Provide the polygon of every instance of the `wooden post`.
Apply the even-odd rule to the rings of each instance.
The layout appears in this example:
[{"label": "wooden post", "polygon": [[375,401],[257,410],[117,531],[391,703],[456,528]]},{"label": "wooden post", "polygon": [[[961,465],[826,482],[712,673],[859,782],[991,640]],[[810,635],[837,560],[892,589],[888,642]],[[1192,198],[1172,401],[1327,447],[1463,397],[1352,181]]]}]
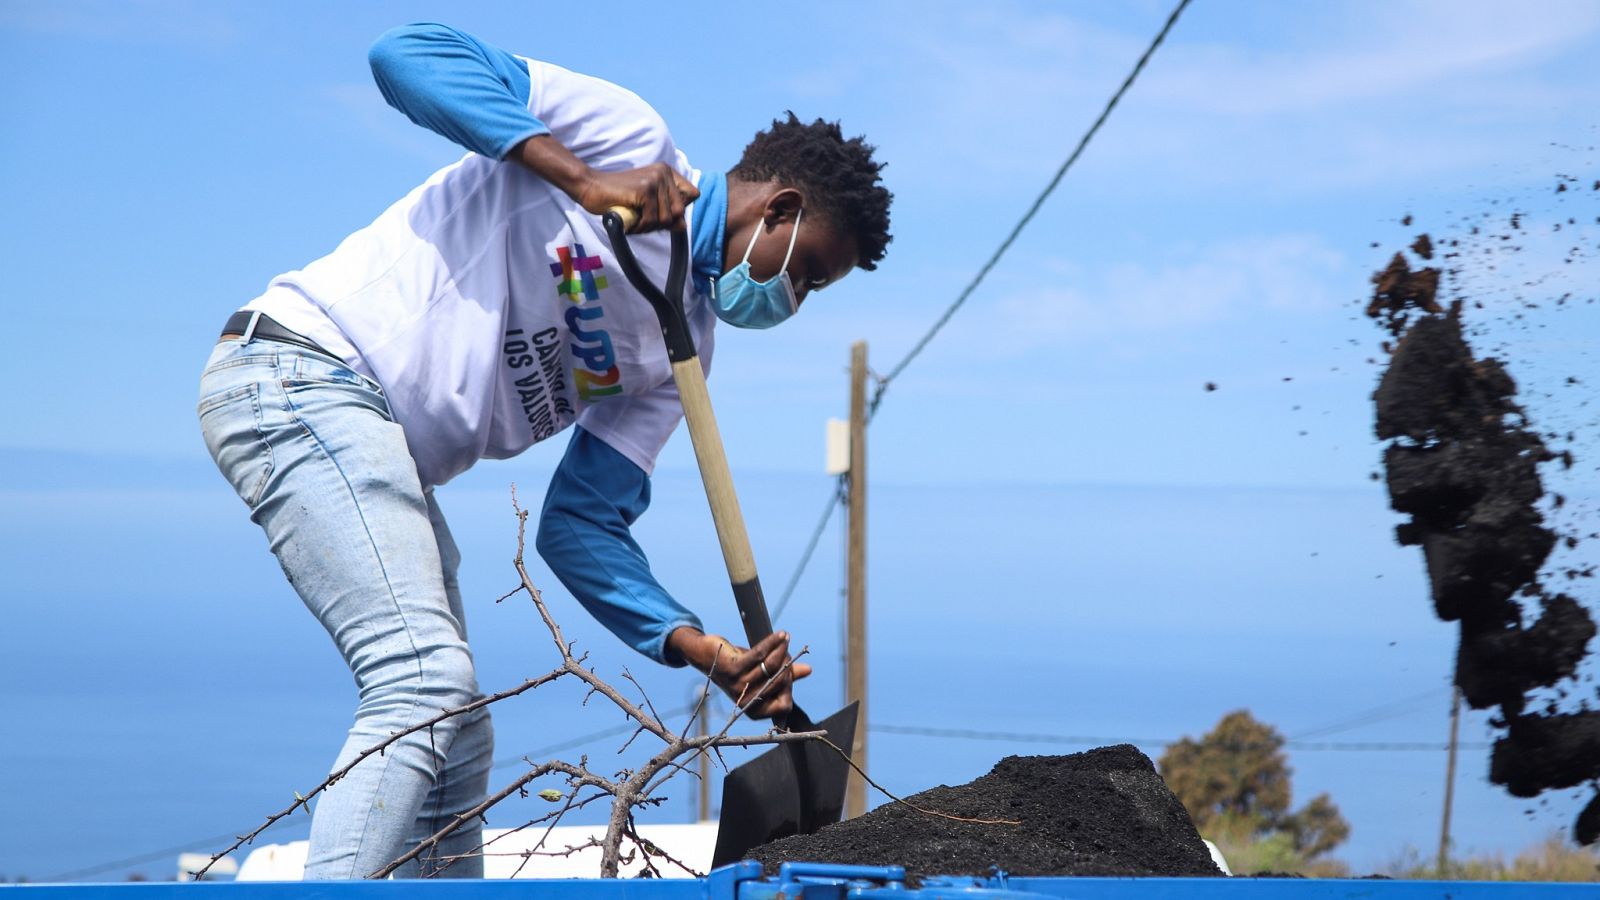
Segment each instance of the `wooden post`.
[{"label": "wooden post", "polygon": [[[869,708],[867,701],[866,564],[866,489],[867,343],[860,341],[853,344],[851,352],[850,465],[848,476],[847,622],[846,702],[860,702],[858,723],[851,752],[855,765],[867,770],[867,739]],[[866,784],[859,774],[853,771],[849,777],[844,814],[846,818],[860,817],[866,810]]]},{"label": "wooden post", "polygon": [[1450,833],[1459,728],[1461,697],[1460,687],[1455,687],[1453,694],[1450,723],[1450,733],[1447,762],[1447,773],[1437,865],[1437,878],[1445,878],[1449,855]]},{"label": "wooden post", "polygon": [[[711,752],[700,752],[698,760],[699,787],[698,792],[698,815],[697,822],[706,822],[711,820]],[[701,687],[700,714],[697,718],[697,736],[703,738],[709,737],[708,721],[711,714],[709,688]]]}]

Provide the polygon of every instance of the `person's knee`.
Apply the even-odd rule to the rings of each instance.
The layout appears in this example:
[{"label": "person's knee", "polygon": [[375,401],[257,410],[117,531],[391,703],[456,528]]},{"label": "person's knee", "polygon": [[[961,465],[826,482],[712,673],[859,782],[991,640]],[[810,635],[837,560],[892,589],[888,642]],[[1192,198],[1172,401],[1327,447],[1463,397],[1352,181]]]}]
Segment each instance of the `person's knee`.
[{"label": "person's knee", "polygon": [[425,696],[430,704],[442,710],[459,708],[477,700],[479,693],[474,664],[470,652],[464,644],[450,644],[426,652],[422,655],[420,668],[421,676],[420,692]]},{"label": "person's knee", "polygon": [[361,696],[359,717],[427,718],[446,710],[455,709],[472,702],[479,696],[471,653],[463,643],[451,642],[392,656],[357,673]]},{"label": "person's knee", "polygon": [[457,814],[480,801],[487,788],[488,775],[492,765],[495,744],[493,724],[488,707],[481,707],[461,717],[462,723],[451,749],[449,763],[462,795],[457,801],[463,808],[450,811]]}]

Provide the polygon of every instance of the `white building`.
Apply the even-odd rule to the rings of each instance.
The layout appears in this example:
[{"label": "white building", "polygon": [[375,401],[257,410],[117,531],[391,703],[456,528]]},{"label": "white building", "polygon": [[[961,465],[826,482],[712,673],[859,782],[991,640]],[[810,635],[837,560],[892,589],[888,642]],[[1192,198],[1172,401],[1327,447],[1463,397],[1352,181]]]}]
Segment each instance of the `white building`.
[{"label": "white building", "polygon": [[[484,829],[484,869],[486,878],[594,878],[600,873],[601,850],[593,846],[568,854],[565,850],[604,838],[605,824],[586,826],[557,826],[546,835],[546,825],[522,829]],[[711,821],[689,824],[639,825],[639,835],[702,875],[709,870],[717,836],[717,822]],[[301,880],[309,844],[305,840],[279,844],[257,845],[238,868],[236,881],[294,881]],[[691,877],[691,873],[657,859],[656,866],[665,877]],[[633,877],[644,869],[637,852],[633,861],[621,867],[621,877]]]}]

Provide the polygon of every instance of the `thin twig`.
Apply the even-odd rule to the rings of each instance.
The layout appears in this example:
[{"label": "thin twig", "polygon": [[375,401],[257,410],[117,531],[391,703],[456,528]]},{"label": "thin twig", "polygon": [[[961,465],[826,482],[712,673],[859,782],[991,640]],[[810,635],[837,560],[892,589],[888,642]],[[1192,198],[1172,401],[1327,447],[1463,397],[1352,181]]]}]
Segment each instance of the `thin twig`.
[{"label": "thin twig", "polygon": [[652,845],[638,834],[636,822],[630,809],[627,816],[624,834],[640,850],[640,857],[643,869],[639,877],[647,877],[658,878],[662,877],[660,870],[655,866],[651,859],[650,849]]},{"label": "thin twig", "polygon": [[[475,855],[490,855],[485,852],[492,845],[504,839],[534,826],[549,822],[548,826],[532,849],[536,851],[541,848],[563,816],[568,812],[575,809],[581,809],[596,800],[610,795],[603,792],[598,792],[579,799],[579,789],[574,789],[566,795],[565,802],[561,808],[530,820],[514,828],[508,829],[483,842],[471,853],[438,857],[448,861],[432,874],[436,875],[451,865],[456,858],[463,858]],[[511,851],[503,855],[525,855],[530,851]]]},{"label": "thin twig", "polygon": [[550,858],[567,857],[586,849],[600,846],[600,842],[591,836],[586,842],[578,845],[567,845],[564,850],[556,851],[545,851],[534,849],[496,855],[517,855],[523,859],[509,877],[511,879],[517,878],[531,859],[537,856]]},{"label": "thin twig", "polygon": [[[692,877],[702,877],[705,873],[696,870],[671,855],[657,844],[648,840],[634,830],[630,830],[630,836],[643,853],[646,859],[653,855],[663,859],[682,870]],[[659,877],[659,870],[656,870]]]},{"label": "thin twig", "polygon": [[802,649],[801,653],[789,659],[758,688],[748,702],[736,708],[725,725],[715,737],[696,738],[685,740],[673,737],[665,748],[626,779],[612,806],[601,864],[601,877],[617,877],[621,863],[621,846],[628,818],[634,806],[652,800],[649,794],[667,779],[651,784],[657,774],[677,761],[685,752],[700,753],[707,746],[719,744],[729,746],[768,744],[810,739],[812,734],[778,733],[738,738],[727,738],[727,732],[737,720],[744,715],[749,705],[759,701],[770,689],[788,674],[797,660],[808,651]]},{"label": "thin twig", "polygon": [[809,654],[809,646],[806,646],[769,677],[749,700],[741,704],[736,704],[733,712],[718,733],[708,742],[697,748],[684,765],[691,763],[708,750],[716,754],[719,764],[727,771],[726,762],[720,751],[721,746],[741,746],[741,744],[722,742],[728,732],[737,721],[744,716],[749,707],[760,701],[768,689],[776,683],[801,659]]},{"label": "thin twig", "polygon": [[542,594],[534,584],[527,571],[524,560],[526,523],[528,512],[518,505],[513,490],[513,505],[518,521],[517,554],[512,562],[541,619],[550,633],[563,660],[563,668],[588,684],[592,692],[601,694],[667,744],[672,742],[671,732],[660,722],[621,695],[615,688],[575,660],[561,630],[543,601]]},{"label": "thin twig", "polygon": [[216,862],[243,846],[253,843],[254,839],[278,821],[304,807],[309,813],[311,800],[343,778],[359,764],[374,754],[380,754],[402,738],[424,729],[430,729],[430,746],[432,746],[431,730],[435,725],[452,717],[466,714],[525,692],[556,680],[570,673],[565,666],[538,677],[526,680],[521,685],[486,696],[459,707],[443,711],[438,715],[392,734],[388,738],[358,754],[351,762],[331,774],[321,783],[304,795],[296,792],[294,803],[282,810],[268,816],[262,825],[247,834],[238,837],[233,844],[212,856],[205,866],[193,873],[193,880],[200,880]]},{"label": "thin twig", "polygon": [[625,667],[622,671],[622,675],[639,690],[640,695],[652,717],[658,721],[662,721],[662,718],[655,708],[643,686],[634,678],[629,670]]},{"label": "thin twig", "polygon": [[[824,739],[828,732],[820,729],[815,731],[795,732],[785,732],[773,731],[760,735],[725,737],[708,736],[688,739],[684,746],[702,752],[708,748],[768,746]],[[674,760],[668,761],[657,769],[671,768],[675,770],[688,771],[688,767],[697,757],[692,755],[689,760],[681,763]],[[641,793],[641,797],[648,797],[671,776],[666,776]]]},{"label": "thin twig", "polygon": [[861,767],[857,765],[847,752],[826,738],[818,736],[817,740],[831,748],[841,756],[855,772],[859,774],[867,783],[893,801],[923,815],[967,823],[993,825],[1021,825],[1021,821],[1002,819],[986,819],[963,817],[919,807],[892,793],[872,779]]},{"label": "thin twig", "polygon": [[719,642],[716,648],[712,662],[705,675],[705,680],[690,716],[679,735],[680,740],[686,736],[703,709],[709,703],[710,691],[714,684],[713,677],[725,644]]},{"label": "thin twig", "polygon": [[374,879],[385,878],[402,865],[434,847],[465,824],[479,817],[487,810],[518,791],[536,779],[555,772],[561,772],[582,783],[614,794],[616,785],[601,777],[571,764],[560,761],[549,761],[534,768],[466,812],[456,816],[442,828],[407,852],[367,877]]},{"label": "thin twig", "polygon": [[[603,696],[639,726],[628,741],[647,731],[663,741],[664,747],[637,769],[622,768],[612,779],[597,775],[587,767],[587,760],[577,766],[558,761],[543,762],[469,811],[454,818],[442,828],[370,877],[383,877],[439,845],[442,840],[513,794],[526,793],[525,786],[539,777],[556,772],[566,773],[574,798],[582,787],[594,787],[613,798],[605,839],[601,840],[601,877],[614,877],[634,856],[623,851],[622,843],[633,831],[633,810],[638,807],[659,805],[664,800],[650,795],[683,767],[679,759],[688,753],[693,757],[721,746],[751,746],[794,742],[821,737],[825,732],[772,732],[762,735],[728,737],[729,728],[788,675],[795,661],[807,653],[804,649],[750,693],[749,700],[737,707],[717,735],[689,738],[668,729],[642,686],[626,671],[622,674],[641,691],[644,708],[631,701],[574,656],[573,651],[524,566],[527,512],[518,505],[513,489],[513,507],[518,520],[517,552],[513,562],[521,582],[563,661],[559,673],[574,675],[589,687],[584,700],[595,694]],[[633,836],[648,871],[659,873],[649,859],[650,853],[635,832]],[[561,816],[546,817],[551,822],[545,838]]]},{"label": "thin twig", "polygon": [[641,725],[636,728],[632,734],[616,752],[619,755],[628,749],[628,748],[638,736],[646,731],[645,726]]}]

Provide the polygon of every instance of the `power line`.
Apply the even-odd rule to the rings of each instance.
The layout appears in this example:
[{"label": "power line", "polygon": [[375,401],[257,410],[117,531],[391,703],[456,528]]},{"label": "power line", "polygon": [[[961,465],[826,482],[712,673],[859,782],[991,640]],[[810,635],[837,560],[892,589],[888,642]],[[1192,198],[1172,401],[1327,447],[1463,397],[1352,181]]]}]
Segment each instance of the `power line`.
[{"label": "power line", "polygon": [[1451,691],[1451,687],[1438,687],[1409,697],[1383,704],[1355,714],[1330,724],[1299,732],[1292,736],[1292,740],[1302,741],[1308,738],[1343,732],[1410,713],[1421,703],[1447,694]]},{"label": "power line", "polygon": [[834,493],[830,496],[810,537],[808,543],[771,615],[774,622],[779,618],[790,601],[794,592],[818,545],[822,536],[836,509],[842,503],[845,496],[844,477],[838,479]]},{"label": "power line", "polygon": [[[1155,37],[1070,154],[995,251],[951,304],[912,348],[885,376],[875,377],[876,386],[866,412],[869,424],[879,407],[889,384],[918,356],[974,292],[1036,214],[1067,172],[1078,159],[1164,40],[1191,0],[1180,0]],[[837,490],[829,501],[805,551],[792,573],[782,598],[776,608],[780,612],[785,607],[811,559],[817,543],[842,494]]]},{"label": "power line", "polygon": [[1036,214],[1067,172],[1078,159],[1171,30],[1190,0],[1180,0],[1160,30],[1091,126],[1083,135],[1074,149],[999,246],[952,303],[900,362],[879,380],[869,407],[869,419],[876,411],[888,386],[926,347],[974,292]]},{"label": "power line", "polygon": [[[888,734],[941,738],[1026,743],[1101,746],[1113,744],[1128,744],[1165,747],[1179,742],[1184,739],[1096,736],[993,731],[884,724],[870,724],[867,730]],[[1422,751],[1441,752],[1449,748],[1447,742],[1311,742],[1290,740],[1280,744],[1283,748],[1306,751],[1389,752]],[[1491,742],[1457,744],[1461,749],[1491,749]]]},{"label": "power line", "polygon": [[[1326,725],[1299,732],[1283,742],[1285,748],[1314,751],[1330,750],[1369,751],[1440,751],[1448,749],[1448,742],[1312,742],[1305,738],[1343,732],[1411,712],[1420,702],[1432,699],[1451,688],[1433,688],[1424,692],[1372,707]],[[920,736],[1029,743],[1049,743],[1096,746],[1123,743],[1165,747],[1184,739],[1087,736],[1009,732],[915,726],[871,725],[869,730]],[[1457,744],[1458,748],[1489,749],[1493,744],[1485,742],[1473,744]]]}]

